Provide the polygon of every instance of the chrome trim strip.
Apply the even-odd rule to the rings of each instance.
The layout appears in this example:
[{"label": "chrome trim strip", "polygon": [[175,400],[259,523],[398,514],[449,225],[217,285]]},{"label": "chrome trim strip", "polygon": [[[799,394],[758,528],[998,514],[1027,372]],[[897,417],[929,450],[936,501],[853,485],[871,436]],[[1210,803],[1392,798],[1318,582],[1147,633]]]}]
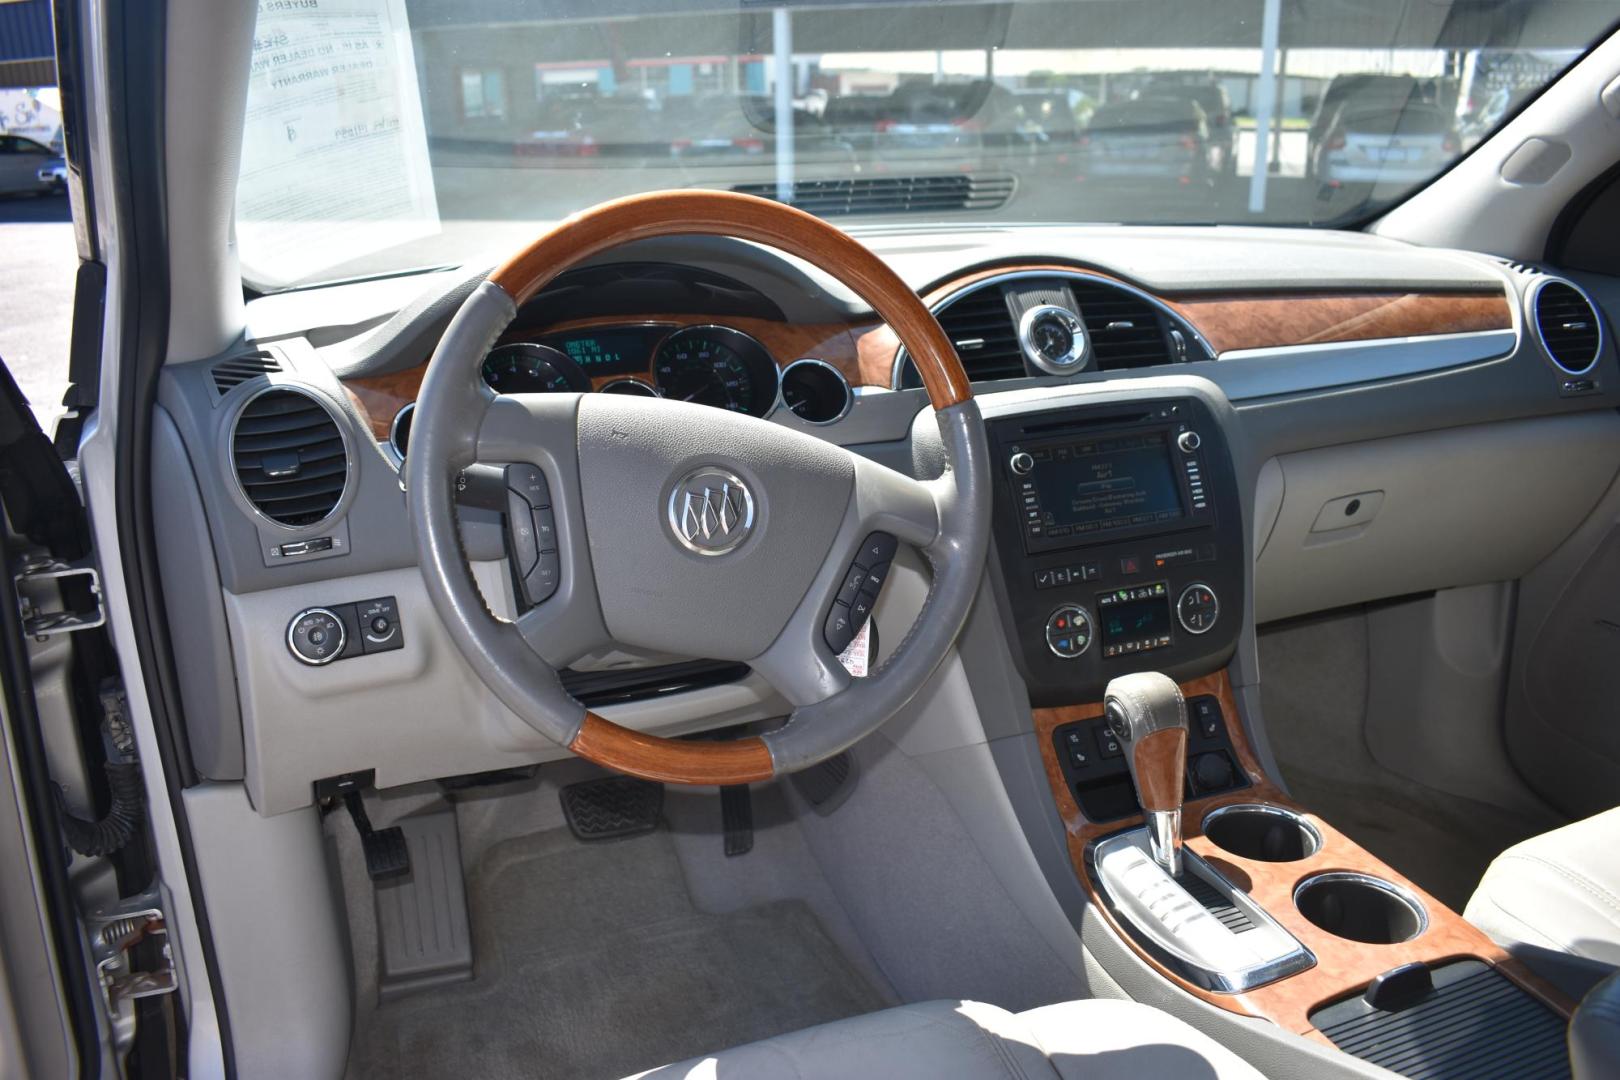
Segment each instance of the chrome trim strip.
[{"label": "chrome trim strip", "polygon": [[1153,958],[1193,985],[1215,993],[1239,994],[1312,968],[1318,963],[1315,954],[1247,894],[1234,885],[1217,869],[1191,849],[1183,850],[1184,873],[1197,876],[1242,910],[1251,921],[1292,944],[1290,948],[1268,961],[1237,971],[1216,971],[1204,966],[1131,920],[1110,892],[1099,869],[1100,856],[1106,847],[1133,844],[1133,837],[1146,831],[1144,826],[1137,826],[1088,843],[1085,851],[1086,869],[1097,886],[1097,894],[1115,923]]},{"label": "chrome trim strip", "polygon": [[[777,408],[784,408],[800,422],[817,426],[824,426],[836,423],[848,415],[854,404],[854,391],[841,371],[832,365],[818,358],[812,357],[805,357],[792,361],[779,371],[777,400],[772,412]],[[800,417],[786,405],[782,390],[788,374],[801,365],[811,365],[818,366],[832,373],[843,387],[844,393],[844,404],[836,416],[827,420],[812,420]]]},{"label": "chrome trim strip", "polygon": [[[1589,293],[1576,283],[1566,278],[1548,275],[1543,275],[1534,280],[1526,295],[1526,316],[1534,331],[1538,343],[1547,359],[1559,370],[1571,376],[1581,376],[1590,373],[1598,364],[1602,358],[1606,341],[1601,308],[1595,303]],[[1577,292],[1590,308],[1598,327],[1598,342],[1591,362],[1583,369],[1573,370],[1566,367],[1554,357],[1547,345],[1537,315],[1537,305],[1541,291],[1548,285],[1554,283],[1564,284]]]},{"label": "chrome trim strip", "polygon": [[662,398],[662,393],[655,385],[627,376],[610,380],[593,392],[600,393],[607,393],[611,388],[627,384],[633,385],[646,396],[656,398]]},{"label": "chrome trim strip", "polygon": [[1310,841],[1307,852],[1300,858],[1308,858],[1320,851],[1323,843],[1320,831],[1300,814],[1286,808],[1264,803],[1234,803],[1215,808],[1203,817],[1200,828],[1207,840],[1210,825],[1224,817],[1247,813],[1264,815],[1284,819],[1296,825],[1306,834]]},{"label": "chrome trim strip", "polygon": [[[1097,273],[1075,269],[1060,270],[1028,270],[1010,271],[981,279],[950,293],[931,307],[930,311],[936,318],[954,302],[983,288],[1009,281],[1042,278],[1049,279],[1056,278],[1092,282],[1128,293],[1146,302],[1165,316],[1171,318],[1178,327],[1185,327],[1209,356],[1214,357],[1218,354],[1197,329],[1182,315],[1175,311],[1159,298],[1137,287]],[[891,389],[901,389],[901,377],[907,357],[903,344],[898,348],[891,370]]]},{"label": "chrome trim strip", "polygon": [[1426,907],[1411,891],[1390,881],[1357,871],[1332,871],[1312,875],[1299,882],[1291,896],[1297,909],[1300,895],[1313,885],[1340,882],[1352,882],[1365,885],[1383,892],[1405,905],[1418,917],[1418,930],[1404,941],[1416,940],[1429,928],[1429,919]]},{"label": "chrome trim strip", "polygon": [[[1321,390],[1424,373],[1511,356],[1518,346],[1518,334],[1511,328],[1442,335],[1433,335],[1236,350],[1221,354],[1215,367],[1201,370],[1224,388],[1230,400],[1239,400]],[[1290,360],[1309,363],[1288,364]]]}]

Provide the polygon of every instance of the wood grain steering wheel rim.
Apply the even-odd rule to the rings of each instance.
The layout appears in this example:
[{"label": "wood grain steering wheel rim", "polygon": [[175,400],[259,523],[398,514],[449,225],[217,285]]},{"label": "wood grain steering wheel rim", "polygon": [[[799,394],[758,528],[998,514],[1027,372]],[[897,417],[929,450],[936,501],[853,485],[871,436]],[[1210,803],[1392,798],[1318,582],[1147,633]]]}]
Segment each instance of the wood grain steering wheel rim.
[{"label": "wood grain steering wheel rim", "polygon": [[[940,412],[971,400],[971,385],[947,336],[916,294],[875,254],[844,232],[802,211],[757,197],[719,191],[679,190],[636,195],[605,203],[568,218],[489,274],[488,283],[505,293],[514,311],[563,273],[597,254],[637,240],[684,235],[723,235],[755,242],[795,256],[838,279],[867,302],[895,331],[916,366],[933,407]],[[688,741],[645,734],[623,727],[588,710],[567,747],[575,754],[611,769],[651,780],[697,785],[727,785],[768,780],[778,773],[771,749],[759,735],[728,741]],[[419,475],[412,471],[411,498]]]}]

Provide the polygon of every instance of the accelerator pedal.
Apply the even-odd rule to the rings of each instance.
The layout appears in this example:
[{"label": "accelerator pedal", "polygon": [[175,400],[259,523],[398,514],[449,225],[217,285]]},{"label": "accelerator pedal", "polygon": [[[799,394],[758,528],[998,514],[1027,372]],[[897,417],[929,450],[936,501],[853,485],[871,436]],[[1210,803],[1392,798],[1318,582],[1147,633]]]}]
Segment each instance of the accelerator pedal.
[{"label": "accelerator pedal", "polygon": [[751,851],[754,844],[753,815],[750,786],[743,784],[722,787],[720,791],[722,822],[724,837],[724,853],[728,858],[743,855]]},{"label": "accelerator pedal", "polygon": [[664,794],[663,785],[626,776],[609,776],[567,785],[560,793],[562,807],[569,829],[579,841],[588,842],[618,839],[653,832],[657,827],[661,816]]}]

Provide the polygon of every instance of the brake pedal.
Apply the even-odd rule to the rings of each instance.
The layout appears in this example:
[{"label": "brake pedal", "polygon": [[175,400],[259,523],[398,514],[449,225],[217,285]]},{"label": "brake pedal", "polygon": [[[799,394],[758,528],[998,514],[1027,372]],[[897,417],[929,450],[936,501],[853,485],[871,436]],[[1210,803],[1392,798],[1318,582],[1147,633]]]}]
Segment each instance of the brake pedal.
[{"label": "brake pedal", "polygon": [[587,842],[624,838],[655,831],[661,816],[664,794],[663,785],[626,776],[614,775],[571,784],[561,789],[560,798],[567,824],[577,839]]},{"label": "brake pedal", "polygon": [[344,792],[344,802],[361,840],[368,873],[373,882],[406,875],[410,870],[410,857],[403,830],[397,826],[379,830],[374,829],[365,810],[359,789],[352,786]]}]

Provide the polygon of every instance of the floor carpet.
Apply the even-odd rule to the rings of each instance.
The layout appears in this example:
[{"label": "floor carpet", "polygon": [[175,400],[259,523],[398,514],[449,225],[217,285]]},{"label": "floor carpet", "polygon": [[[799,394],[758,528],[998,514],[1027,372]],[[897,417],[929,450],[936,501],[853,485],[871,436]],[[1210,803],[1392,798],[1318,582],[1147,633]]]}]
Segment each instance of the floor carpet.
[{"label": "floor carpet", "polygon": [[1366,621],[1357,615],[1291,623],[1259,634],[1262,706],[1273,751],[1294,797],[1453,909],[1462,910],[1488,864],[1499,852],[1540,829],[1518,813],[1428,788],[1381,766],[1372,756],[1363,734],[1368,673]]},{"label": "floor carpet", "polygon": [[594,1080],[621,1076],[680,1059],[881,1008],[884,1002],[835,947],[807,905],[787,899],[717,915],[699,912],[690,901],[670,837],[664,832],[617,842],[581,844],[561,829],[501,841],[488,851],[467,883],[475,940],[475,980],[381,1004],[357,1034],[348,1074],[357,1080],[404,1076]]}]

